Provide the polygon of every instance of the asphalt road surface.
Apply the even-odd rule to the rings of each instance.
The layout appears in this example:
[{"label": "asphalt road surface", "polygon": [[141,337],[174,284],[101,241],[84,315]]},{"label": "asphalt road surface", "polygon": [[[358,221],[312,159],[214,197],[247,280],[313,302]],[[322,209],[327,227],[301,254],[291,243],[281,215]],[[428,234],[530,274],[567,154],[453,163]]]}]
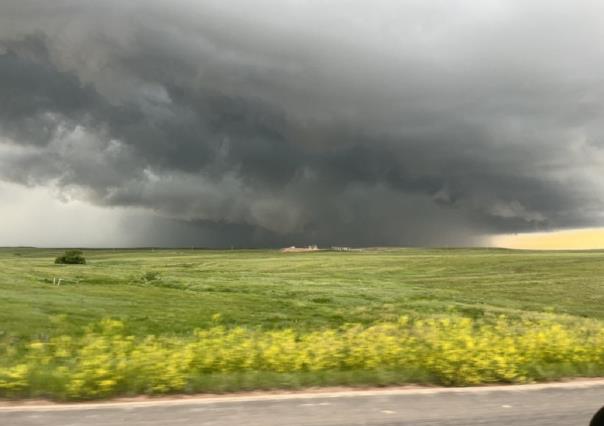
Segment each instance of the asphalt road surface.
[{"label": "asphalt road surface", "polygon": [[118,425],[141,426],[203,425],[222,426],[230,425],[269,426],[311,425],[340,426],[451,425],[465,426],[478,425],[551,426],[587,426],[591,417],[604,403],[604,380],[560,384],[454,389],[420,389],[414,390],[396,389],[384,390],[270,395],[261,395],[87,404],[20,406],[0,406],[0,426],[101,426]]}]

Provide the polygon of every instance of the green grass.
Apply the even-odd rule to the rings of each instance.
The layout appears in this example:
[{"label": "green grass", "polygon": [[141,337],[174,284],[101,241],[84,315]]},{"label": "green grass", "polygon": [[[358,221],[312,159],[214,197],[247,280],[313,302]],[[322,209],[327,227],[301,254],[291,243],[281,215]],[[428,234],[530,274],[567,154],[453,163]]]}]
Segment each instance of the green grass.
[{"label": "green grass", "polygon": [[[264,250],[232,251],[180,250],[86,250],[87,265],[54,265],[53,260],[63,251],[34,249],[0,249],[0,333],[27,338],[36,338],[54,334],[57,325],[48,319],[61,315],[68,317],[63,326],[76,330],[107,317],[122,320],[132,334],[179,334],[213,325],[212,315],[220,313],[223,325],[310,330],[325,327],[334,327],[351,322],[367,324],[394,319],[403,314],[428,315],[450,312],[476,318],[492,313],[502,313],[514,317],[529,312],[551,312],[604,320],[604,252],[532,252],[489,249],[396,249],[347,252],[285,253]],[[53,278],[63,278],[60,286],[53,285]]]},{"label": "green grass", "polygon": [[[85,250],[87,265],[56,265],[53,260],[63,251],[21,248],[0,248],[0,396],[67,398],[93,398],[122,394],[213,391],[346,384],[384,385],[411,382],[448,383],[447,373],[461,384],[506,380],[523,382],[581,375],[591,376],[604,374],[604,359],[600,359],[599,343],[604,333],[604,251],[531,252],[495,249],[372,249],[350,252],[282,253],[275,250]],[[115,339],[116,348],[136,342],[144,349],[147,335],[163,339],[155,350],[170,356],[175,369],[184,368],[178,355],[195,340],[194,330],[227,330],[225,342],[237,335],[236,326],[271,342],[271,330],[295,333],[297,340],[319,331],[328,342],[332,332],[344,343],[347,324],[354,323],[369,331],[374,324],[396,324],[403,315],[415,320],[469,317],[477,329],[456,337],[445,332],[441,342],[417,343],[407,349],[426,351],[426,358],[415,359],[416,370],[397,367],[393,370],[367,369],[347,370],[346,365],[313,371],[313,365],[294,371],[285,360],[283,369],[260,371],[240,365],[228,373],[215,366],[204,372],[178,371],[184,383],[154,386],[155,381],[167,380],[145,359],[136,361],[136,346],[123,356],[132,367],[147,369],[145,374],[129,372],[144,381],[138,384],[128,382],[110,361],[119,357],[104,342],[105,337],[90,337],[90,332],[105,318],[117,319],[124,328]],[[507,333],[514,333],[516,321],[525,330],[509,337],[531,347],[530,333],[550,333],[552,346],[535,347],[522,363],[505,346]],[[507,330],[493,335],[499,346],[476,352],[466,346],[467,339],[485,342],[484,330],[503,314]],[[365,347],[364,362],[379,355],[367,340],[353,347]],[[70,358],[64,359],[59,336],[73,336],[69,349]],[[494,362],[504,362],[515,375],[510,380]],[[87,377],[86,390],[74,390],[80,376]],[[31,348],[30,341],[46,345],[45,355]],[[392,347],[405,353],[404,342],[389,341]],[[257,349],[260,358],[272,357],[271,349]],[[240,350],[230,342],[229,354],[237,359]],[[108,365],[108,379],[94,376]],[[415,331],[401,330],[401,336],[413,336]],[[352,347],[333,357],[346,357]],[[539,318],[547,318],[547,325],[538,325]],[[310,348],[311,359],[318,355]]]}]

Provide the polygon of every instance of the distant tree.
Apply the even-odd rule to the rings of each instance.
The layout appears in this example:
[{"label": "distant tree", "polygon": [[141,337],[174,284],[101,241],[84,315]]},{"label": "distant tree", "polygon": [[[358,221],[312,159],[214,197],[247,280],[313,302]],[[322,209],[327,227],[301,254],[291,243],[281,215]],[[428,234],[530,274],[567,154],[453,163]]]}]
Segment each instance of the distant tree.
[{"label": "distant tree", "polygon": [[55,259],[55,264],[85,264],[86,261],[81,250],[66,250],[63,255],[60,256]]}]

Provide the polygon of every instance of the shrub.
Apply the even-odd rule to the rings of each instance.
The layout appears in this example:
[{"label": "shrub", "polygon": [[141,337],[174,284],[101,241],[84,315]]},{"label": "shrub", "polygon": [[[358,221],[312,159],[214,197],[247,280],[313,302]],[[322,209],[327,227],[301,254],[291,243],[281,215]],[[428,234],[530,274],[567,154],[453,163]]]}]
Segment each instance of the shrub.
[{"label": "shrub", "polygon": [[81,250],[66,250],[64,254],[60,256],[55,259],[55,264],[85,264],[86,261]]},{"label": "shrub", "polygon": [[147,283],[160,280],[160,276],[159,272],[151,271],[142,274],[140,278],[142,282]]}]

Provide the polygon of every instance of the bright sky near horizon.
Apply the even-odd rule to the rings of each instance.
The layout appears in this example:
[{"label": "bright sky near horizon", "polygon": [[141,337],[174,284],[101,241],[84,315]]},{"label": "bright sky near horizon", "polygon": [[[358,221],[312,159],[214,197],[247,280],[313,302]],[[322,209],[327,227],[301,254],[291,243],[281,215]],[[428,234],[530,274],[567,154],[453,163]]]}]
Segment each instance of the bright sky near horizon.
[{"label": "bright sky near horizon", "polygon": [[491,240],[492,245],[498,247],[521,249],[554,250],[565,250],[604,249],[604,228],[589,228],[587,229],[577,229],[551,232],[511,234],[494,236]]}]

